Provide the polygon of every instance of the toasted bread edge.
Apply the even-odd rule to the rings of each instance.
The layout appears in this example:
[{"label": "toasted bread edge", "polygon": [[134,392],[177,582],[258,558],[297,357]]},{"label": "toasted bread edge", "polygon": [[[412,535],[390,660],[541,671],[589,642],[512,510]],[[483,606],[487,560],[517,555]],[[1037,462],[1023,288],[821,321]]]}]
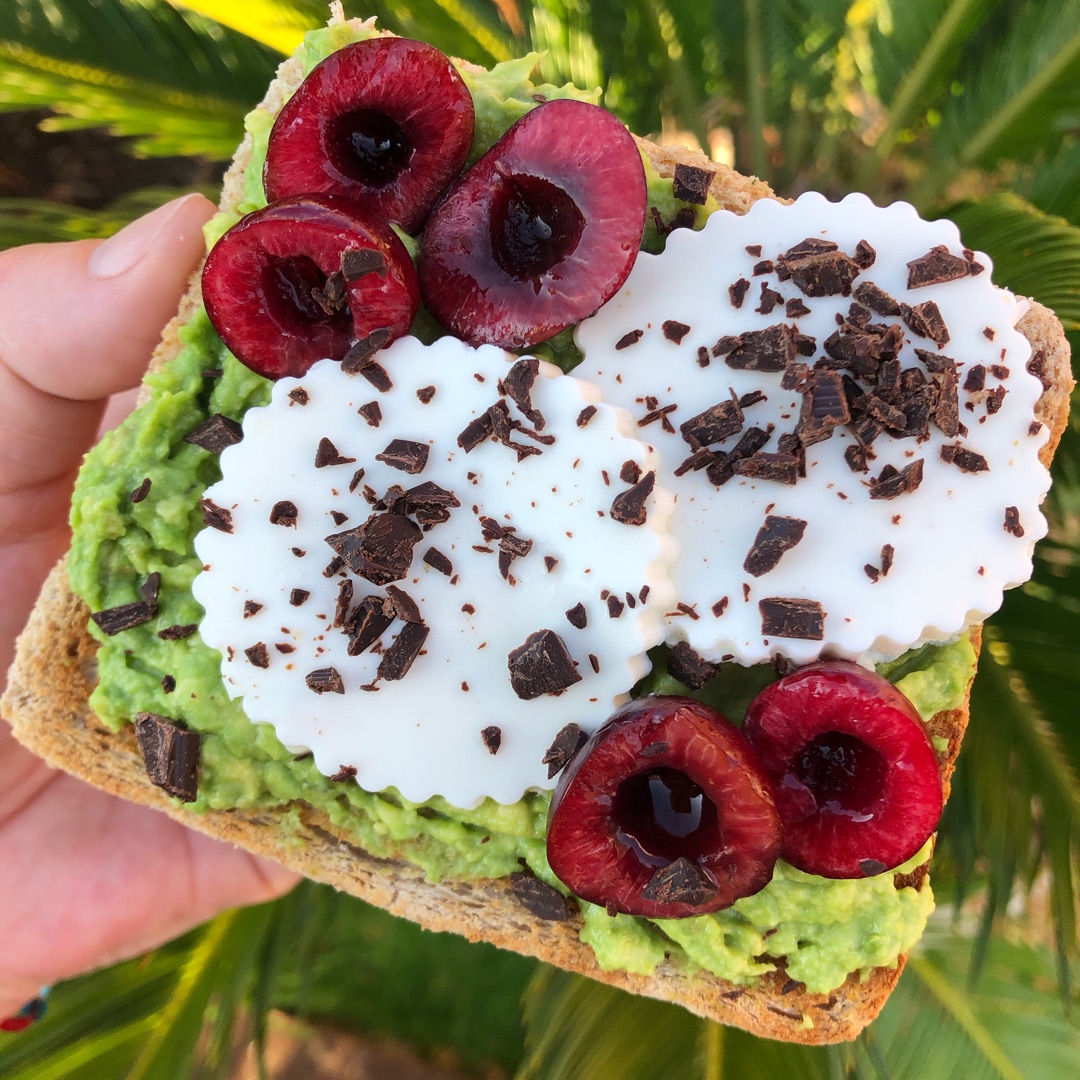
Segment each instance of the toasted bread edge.
[{"label": "toasted bread edge", "polygon": [[[579,940],[580,917],[548,922],[529,913],[512,893],[507,879],[427,881],[422,871],[404,861],[377,859],[352,843],[324,814],[305,805],[262,811],[233,810],[192,813],[150,784],[132,728],[113,734],[88,708],[87,699],[96,681],[96,644],[87,632],[88,611],[72,593],[62,561],[49,576],[19,644],[0,709],[20,742],[50,764],[113,794],[157,809],[193,828],[268,858],[435,931],[448,931],[522,953],[638,994],[678,1003],[696,1014],[770,1038],[820,1045],[852,1039],[877,1015],[901,974],[903,956],[895,968],[875,968],[864,980],[855,972],[831,994],[813,994],[788,979],[782,968],[744,989],[701,971],[691,974],[666,960],[651,977],[600,969],[590,948]],[[1065,426],[1072,383],[1068,343],[1054,314],[1034,301],[1019,326],[1037,354],[1042,352],[1045,391],[1036,412],[1052,434],[1041,456],[1047,467]],[[679,163],[712,171],[711,193],[722,207],[743,214],[758,198],[775,197],[768,185],[684,148],[662,147],[639,138],[639,145],[660,175],[671,176]],[[946,792],[968,717],[968,698],[961,708],[937,714],[928,726],[932,734],[948,739],[948,750],[938,756]],[[197,273],[152,358],[149,370],[156,371],[180,351],[178,331],[201,302]],[[261,106],[276,111],[302,78],[300,61],[294,56],[283,63]],[[250,137],[246,138],[223,181],[221,208],[234,208],[241,199],[242,174],[251,154]],[[303,832],[284,835],[279,825],[282,813],[298,808]],[[897,880],[897,886],[922,884],[927,866]]]}]

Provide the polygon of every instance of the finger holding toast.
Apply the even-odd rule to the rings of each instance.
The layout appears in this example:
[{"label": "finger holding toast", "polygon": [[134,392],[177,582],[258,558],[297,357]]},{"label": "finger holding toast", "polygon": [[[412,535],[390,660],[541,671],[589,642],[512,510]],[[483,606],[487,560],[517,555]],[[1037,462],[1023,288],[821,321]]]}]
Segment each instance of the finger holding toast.
[{"label": "finger holding toast", "polygon": [[[68,509],[76,469],[102,423],[119,419],[157,341],[204,250],[201,226],[214,210],[206,199],[194,194],[166,204],[106,241],[29,246],[0,254],[0,397],[6,404],[0,432],[0,670],[7,671],[16,640],[47,573],[69,544]],[[281,868],[189,830],[164,816],[111,796],[52,769],[20,746],[5,722],[0,725],[0,859],[10,880],[21,884],[0,896],[0,924],[12,929],[0,959],[0,1016],[12,1012],[44,983],[136,954],[206,920],[224,907],[267,900],[292,885],[295,877]]]}]

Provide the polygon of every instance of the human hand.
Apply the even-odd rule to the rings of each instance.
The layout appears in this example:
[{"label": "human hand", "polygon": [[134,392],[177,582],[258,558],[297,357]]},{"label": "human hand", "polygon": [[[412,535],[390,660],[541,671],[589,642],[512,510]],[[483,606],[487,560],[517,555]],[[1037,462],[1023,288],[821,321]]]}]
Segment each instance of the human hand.
[{"label": "human hand", "polygon": [[[204,251],[201,227],[214,210],[210,201],[194,194],[170,203],[135,222],[109,240],[29,246],[0,253],[0,692],[14,652],[14,641],[50,568],[69,546],[68,505],[79,462],[103,426],[119,420],[159,338]],[[195,832],[160,813],[110,796],[48,766],[16,743],[7,724],[0,722],[0,859],[6,887],[0,891],[0,925],[5,931],[0,956],[0,1017],[12,1013],[42,985],[129,957],[170,939],[230,906],[267,901],[291,887],[297,878],[283,868]]]}]

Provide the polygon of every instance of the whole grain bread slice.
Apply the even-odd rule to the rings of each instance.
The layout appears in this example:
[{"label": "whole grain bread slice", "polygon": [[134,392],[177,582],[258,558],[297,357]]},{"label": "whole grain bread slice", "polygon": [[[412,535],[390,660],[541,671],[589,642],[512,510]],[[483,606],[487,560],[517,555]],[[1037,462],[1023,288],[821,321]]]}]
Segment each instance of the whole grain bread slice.
[{"label": "whole grain bread slice", "polygon": [[[601,970],[590,948],[579,940],[580,917],[551,922],[530,913],[515,896],[510,879],[428,881],[422,871],[404,860],[377,859],[358,847],[321,812],[301,803],[266,811],[209,811],[194,815],[149,782],[132,727],[113,733],[90,710],[86,701],[97,680],[96,644],[87,632],[88,610],[71,592],[63,562],[51,572],[20,641],[0,708],[21,743],[50,763],[110,793],[158,809],[192,827],[266,857],[436,931],[450,931],[516,951],[639,994],[678,1003],[694,1013],[768,1037],[805,1043],[829,1043],[851,1039],[879,1013],[903,967],[874,969],[865,979],[855,972],[831,994],[814,994],[788,979],[782,967],[745,988],[665,960],[652,976]],[[1041,455],[1048,466],[1065,426],[1072,383],[1068,346],[1059,322],[1049,310],[1033,301],[1019,328],[1032,344],[1033,367],[1045,388],[1036,413],[1052,434]],[[710,161],[698,152],[637,140],[659,175],[671,177],[679,164],[710,171],[710,191],[721,207],[742,214],[759,198],[776,197],[766,183]],[[946,741],[948,748],[938,754],[946,794],[968,717],[967,696],[962,707],[937,714],[929,724],[930,733]],[[180,351],[178,332],[201,303],[197,274],[151,360],[150,371],[158,370]],[[303,78],[299,58],[284,61],[261,106],[275,112]],[[250,135],[240,148],[224,180],[221,208],[234,209],[241,199],[243,170],[252,156]],[[298,814],[302,826],[285,843],[279,821],[286,812]],[[928,872],[925,865],[896,880],[897,887],[921,884]],[[977,651],[981,637],[977,626],[971,633]]]}]

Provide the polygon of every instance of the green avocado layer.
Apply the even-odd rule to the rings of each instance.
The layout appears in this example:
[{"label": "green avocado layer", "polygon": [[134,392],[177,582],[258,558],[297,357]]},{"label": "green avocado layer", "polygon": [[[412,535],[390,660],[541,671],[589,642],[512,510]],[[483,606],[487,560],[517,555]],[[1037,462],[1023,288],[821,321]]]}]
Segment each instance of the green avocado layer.
[{"label": "green avocado layer", "polygon": [[[502,877],[527,865],[542,879],[562,889],[545,862],[545,837],[549,793],[534,793],[509,806],[489,801],[465,811],[437,798],[415,805],[392,791],[369,793],[351,783],[332,783],[307,759],[298,760],[279,743],[271,726],[252,723],[221,685],[219,654],[194,636],[165,642],[156,631],[177,624],[199,623],[204,612],[191,595],[190,584],[200,569],[192,541],[203,525],[198,500],[220,474],[216,456],[183,441],[184,435],[215,412],[237,419],[269,398],[270,384],[232,358],[200,309],[180,333],[185,347],[165,369],[147,379],[151,398],[88,455],[76,488],[72,512],[74,539],[68,567],[73,590],[95,611],[133,601],[151,571],[163,575],[156,619],[107,639],[98,630],[100,681],[90,703],[104,722],[117,730],[142,710],[175,717],[203,735],[199,797],[192,810],[284,808],[283,829],[299,831],[298,802],[318,808],[374,857],[408,859],[433,879]],[[666,957],[690,970],[702,968],[742,985],[773,968],[763,957],[784,957],[789,976],[821,994],[837,988],[850,972],[890,965],[919,938],[934,903],[930,887],[895,889],[891,872],[859,881],[834,881],[815,877],[778,862],[772,882],[762,891],[717,914],[676,921],[607,916],[605,910],[585,903],[582,935],[603,968],[649,973]],[[922,647],[881,669],[910,697],[924,719],[960,704],[974,668],[974,651],[965,637],[950,645]],[[541,96],[599,97],[570,87],[533,86],[528,78],[536,57],[525,57],[482,74],[464,73],[477,107],[476,157]],[[773,676],[770,668],[726,671],[702,696],[738,722],[751,695]],[[246,120],[256,149],[246,175],[245,213],[263,204],[260,169],[272,116],[256,109]],[[340,26],[309,33],[301,53],[306,70],[358,35],[353,28]],[[653,672],[638,690],[643,693],[686,693],[686,688],[665,674],[664,649],[657,649]],[[667,220],[682,204],[675,201],[670,182],[650,174],[649,200]],[[558,341],[546,351],[569,368],[575,360],[572,343]],[[213,239],[239,215],[219,214],[207,229]],[[152,484],[146,500],[133,504],[128,495],[148,477]],[[651,230],[644,245],[658,250],[663,240]],[[913,868],[927,857],[928,847],[906,865]],[[164,676],[175,679],[175,689],[166,694]]]}]

